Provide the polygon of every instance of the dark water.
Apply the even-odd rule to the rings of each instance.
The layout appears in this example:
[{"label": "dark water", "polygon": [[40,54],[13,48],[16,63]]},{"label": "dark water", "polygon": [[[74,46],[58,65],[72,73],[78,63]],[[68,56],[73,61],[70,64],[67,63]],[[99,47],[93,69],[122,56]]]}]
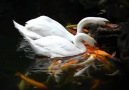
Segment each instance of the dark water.
[{"label": "dark water", "polygon": [[0,76],[1,74],[0,81],[2,82],[1,86],[0,84],[1,90],[8,90],[10,88],[15,89],[16,87],[17,80],[15,74],[18,70],[19,71],[23,72],[27,66],[28,64],[29,66],[29,60],[26,59],[24,55],[23,57],[24,54],[18,54],[16,50],[17,50],[17,45],[19,41],[20,35],[18,35],[18,31],[17,33],[13,26],[11,19],[6,19],[6,21],[3,17],[0,22],[1,27],[0,40],[1,41],[0,46],[0,51],[1,49],[0,55],[1,53],[0,58]]},{"label": "dark water", "polygon": [[[1,0],[0,3],[0,82],[1,82],[0,86],[0,90],[18,90],[17,85],[17,84],[19,81],[19,77],[15,76],[16,72],[20,72],[24,73],[32,63],[32,60],[26,57],[25,52],[21,51],[22,52],[18,52],[17,49],[18,45],[21,40],[22,37],[16,29],[14,28],[12,20],[16,20],[18,22],[22,24],[24,24],[24,22],[32,18],[42,15],[47,15],[58,21],[62,24],[65,25],[68,23],[76,23],[81,19],[84,17],[89,16],[98,16],[97,14],[100,8],[101,7],[98,7],[94,6],[94,8],[90,8],[86,10],[85,9],[79,2],[79,0],[78,0],[73,3],[70,3],[75,0],[69,0],[68,2],[65,0],[57,0],[56,2],[54,1],[49,2],[49,0],[36,0],[38,1],[32,0],[7,0]],[[124,75],[119,79],[117,78],[112,78],[113,79],[115,79],[112,82],[111,78],[110,78],[109,82],[107,86],[104,83],[105,87],[106,88],[102,88],[99,90],[113,90],[116,88],[120,90],[125,90],[121,88],[123,88],[128,87],[125,82],[126,81],[128,81],[129,80],[125,78],[128,76]],[[76,90],[84,90],[86,89],[82,88],[83,86],[80,87],[72,86],[68,89],[70,90]],[[67,85],[61,90],[66,90],[69,85]],[[109,18],[113,18],[109,16],[111,15],[102,15]],[[85,84],[84,82],[84,86],[85,88]]]},{"label": "dark water", "polygon": [[[21,36],[15,28],[14,28],[12,20],[15,20],[21,22],[26,21],[28,14],[26,14],[27,9],[26,5],[23,4],[27,2],[25,0],[21,2],[20,0],[16,1],[1,0],[0,3],[0,42],[1,40],[0,45],[0,83],[1,81],[0,88],[2,90],[18,90],[17,85],[19,78],[15,76],[16,72],[25,72],[28,67],[30,63],[30,61],[27,57],[26,59],[24,52],[17,53],[17,46],[20,41]],[[35,14],[35,10],[34,13],[31,13],[30,11],[30,17],[34,16]],[[22,10],[19,9],[22,8]]]},{"label": "dark water", "polygon": [[[18,72],[25,73],[30,65],[32,65],[32,60],[26,57],[25,52],[21,51],[22,52],[18,52],[17,50],[19,43],[20,42],[22,37],[18,32],[13,26],[12,20],[10,19],[6,19],[6,20],[1,19],[1,27],[0,40],[1,41],[0,46],[1,53],[0,58],[0,80],[2,83],[0,85],[1,90],[18,90],[17,86],[18,82],[19,84],[20,78],[15,75],[17,71]],[[113,78],[109,78],[108,82],[109,83],[105,84],[106,82],[103,84],[101,85],[105,85],[99,90],[112,90],[117,87],[118,84],[120,86],[122,84],[121,81],[124,82],[123,79],[123,75],[119,80],[117,77]],[[79,86],[72,85],[68,83],[60,89],[58,90],[63,90],[67,89],[68,86],[70,88],[67,90],[85,90],[88,86],[89,88],[88,84],[90,81],[87,82],[84,82],[83,85]],[[35,75],[42,78],[41,80],[47,77],[41,76],[43,75],[37,74],[35,72],[34,76]],[[50,86],[50,90],[55,90],[58,88],[54,88],[53,83],[52,84],[48,86]],[[114,86],[110,86],[110,84],[114,84]],[[35,88],[32,88],[28,90],[33,90]],[[125,86],[124,84],[123,86]],[[119,90],[121,90],[120,88]]]}]

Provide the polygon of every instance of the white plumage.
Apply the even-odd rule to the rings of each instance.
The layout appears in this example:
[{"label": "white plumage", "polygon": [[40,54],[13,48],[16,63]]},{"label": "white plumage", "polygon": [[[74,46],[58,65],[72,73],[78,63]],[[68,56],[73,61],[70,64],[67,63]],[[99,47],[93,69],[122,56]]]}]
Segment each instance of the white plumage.
[{"label": "white plumage", "polygon": [[34,19],[32,19],[26,22],[25,28],[27,28],[27,29],[36,33],[42,36],[48,36],[55,35],[60,36],[70,41],[73,41],[74,35],[73,35],[64,28],[64,26],[63,26],[58,22],[54,20],[53,19],[46,16],[42,16],[38,17]]},{"label": "white plumage", "polygon": [[[19,24],[14,21],[14,25],[16,29],[17,28],[22,35],[24,36],[24,35],[29,37],[33,39],[38,39],[42,37],[54,35],[60,36],[72,42],[74,38],[74,35],[69,32],[59,23],[51,18],[50,18],[47,16],[41,16],[39,17],[38,17],[34,19],[32,19],[26,22],[25,26],[23,26]],[[78,33],[82,32],[82,28],[83,29],[85,25],[93,23],[93,24],[97,24],[102,25],[106,24],[105,22],[109,21],[108,20],[104,18],[98,17],[87,17],[83,19],[78,23],[77,28],[77,33]]]},{"label": "white plumage", "polygon": [[86,50],[86,49],[85,45],[81,42],[82,40],[86,41],[89,45],[94,46],[94,45],[96,42],[91,36],[90,39],[88,35],[83,33],[80,33],[76,35],[74,41],[73,41],[74,43],[71,42],[66,39],[63,38],[58,36],[50,36],[39,38],[41,39],[34,40],[28,37],[25,38],[29,43],[35,52],[36,54],[46,56],[52,58],[59,57],[63,57],[77,55],[85,52]]},{"label": "white plumage", "polygon": [[77,25],[77,33],[79,33],[83,32],[82,29],[86,26],[91,24],[102,25],[106,25],[107,22],[109,22],[109,20],[105,18],[99,17],[85,17],[87,18],[83,18],[82,21],[81,19]]},{"label": "white plumage", "polygon": [[61,24],[54,20],[46,16],[42,16],[38,17],[34,19],[32,19],[26,22],[25,26],[23,26],[19,24],[14,21],[13,20],[15,28],[17,28],[22,35],[25,36],[23,35],[30,37],[32,39],[40,39],[38,38],[54,35],[60,36],[64,38],[65,38],[70,41],[73,41],[74,35],[67,31]]},{"label": "white plumage", "polygon": [[26,36],[31,38],[32,39],[38,39],[44,37],[34,32],[28,30],[23,26],[19,24],[14,21],[13,21],[15,28],[17,28],[21,35],[24,37]]},{"label": "white plumage", "polygon": [[13,20],[15,28],[17,28],[19,31],[27,41],[28,41],[32,48],[35,52],[37,54],[45,56],[52,58],[57,57],[62,57],[71,56],[83,53],[86,51],[86,47],[84,45],[81,41],[83,40],[87,42],[89,45],[94,46],[94,44],[96,41],[91,37],[86,34],[82,33],[81,32],[85,25],[93,23],[94,24],[105,25],[108,20],[104,18],[96,17],[88,17],[83,19],[78,23],[77,28],[77,35],[73,35],[64,28],[61,24],[54,20],[46,16],[40,16],[40,17],[27,21],[25,26],[23,26],[19,24],[14,21]]}]

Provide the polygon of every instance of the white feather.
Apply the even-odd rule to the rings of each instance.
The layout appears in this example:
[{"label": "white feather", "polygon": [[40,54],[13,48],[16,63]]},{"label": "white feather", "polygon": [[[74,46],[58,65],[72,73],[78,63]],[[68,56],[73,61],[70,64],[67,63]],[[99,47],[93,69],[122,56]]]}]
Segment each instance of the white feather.
[{"label": "white feather", "polygon": [[28,41],[35,52],[37,54],[43,55],[51,58],[59,57],[63,57],[77,55],[85,52],[86,51],[86,47],[84,45],[81,41],[83,40],[87,42],[89,42],[89,41],[93,43],[88,43],[92,46],[94,46],[95,42],[96,43],[94,39],[91,36],[90,40],[85,38],[89,37],[88,35],[83,33],[79,33],[75,38],[74,44],[66,39],[63,38],[58,36],[50,36],[39,38],[41,39],[34,40],[28,37],[24,38],[27,40],[28,40]]}]

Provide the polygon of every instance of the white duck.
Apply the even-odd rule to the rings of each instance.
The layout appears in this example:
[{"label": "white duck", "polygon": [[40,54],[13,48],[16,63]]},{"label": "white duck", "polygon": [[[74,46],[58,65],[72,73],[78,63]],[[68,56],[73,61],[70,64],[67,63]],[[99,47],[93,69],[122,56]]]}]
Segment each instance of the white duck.
[{"label": "white duck", "polygon": [[75,36],[73,43],[66,39],[59,36],[50,36],[39,38],[41,39],[34,40],[29,37],[25,37],[25,38],[29,43],[32,48],[35,52],[36,54],[46,56],[52,58],[59,57],[63,57],[77,55],[85,52],[86,51],[86,47],[85,46],[81,41],[83,40],[89,44],[91,46],[95,46],[93,45],[97,42],[91,37],[90,38],[87,34],[81,33],[79,33],[76,35]]},{"label": "white duck", "polygon": [[[40,16],[40,17],[27,21],[25,27],[19,24],[14,21],[14,24],[15,26],[23,36],[25,35],[33,39],[38,39],[42,37],[47,36],[55,35],[60,36],[70,41],[73,41],[74,37],[74,35],[73,35],[64,28],[61,24],[54,20],[46,16]],[[104,18],[96,17],[87,17],[83,19],[78,23],[77,30],[78,33],[81,32],[85,25],[90,24],[90,23],[102,25],[107,23],[105,22],[109,21],[108,20]]]}]

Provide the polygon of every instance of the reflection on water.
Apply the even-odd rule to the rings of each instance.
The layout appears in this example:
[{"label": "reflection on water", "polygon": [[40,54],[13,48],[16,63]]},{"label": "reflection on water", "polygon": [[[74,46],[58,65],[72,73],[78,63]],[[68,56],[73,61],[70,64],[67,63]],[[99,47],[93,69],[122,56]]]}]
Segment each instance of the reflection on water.
[{"label": "reflection on water", "polygon": [[[68,61],[69,62],[73,60],[79,60],[79,62],[77,63],[83,63],[88,59],[84,57],[81,55],[77,55],[79,56],[75,56],[63,58],[56,58],[54,59],[44,58],[45,57],[41,58],[41,57],[34,60],[36,61],[32,63],[28,69],[27,72],[31,73],[26,76],[41,83],[43,83],[47,85],[49,89],[50,90],[64,90],[68,87],[69,87],[68,90],[87,90],[103,90],[103,89],[107,90],[111,90],[113,88],[117,88],[113,86],[110,87],[110,84],[116,83],[116,81],[119,81],[121,76],[119,72],[113,75],[112,73],[112,75],[103,67],[103,63],[97,60],[96,59],[94,63],[96,67],[97,68],[95,68],[91,66],[89,69],[88,73],[86,71],[84,74],[77,77],[73,77],[73,76],[76,71],[76,69],[79,69],[81,65],[82,68],[82,64],[77,64],[79,67],[78,66],[75,70],[75,65],[74,67],[70,66],[59,68],[64,71],[60,73],[58,78],[54,77],[52,73],[50,67],[52,67],[52,63],[56,61],[54,60],[62,60],[62,63],[60,67],[64,65],[62,64],[68,65]],[[34,86],[33,85],[29,85],[25,84],[23,87],[30,90],[35,90]],[[113,64],[114,64],[112,60],[109,60],[112,66]],[[55,80],[59,78],[60,78],[60,81],[58,82]],[[58,72],[55,69],[53,73]],[[112,69],[114,69],[115,71],[116,65],[114,68],[112,67]],[[22,80],[21,80],[19,84],[23,83],[22,82]],[[89,64],[88,62],[87,64]],[[89,75],[87,74],[89,73]],[[58,75],[57,73],[56,74]]]},{"label": "reflection on water", "polygon": [[23,52],[21,51],[25,52],[25,56],[28,58],[33,59],[35,58],[35,53],[31,47],[30,46],[28,42],[23,38],[21,38],[21,40],[17,46],[17,52]]},{"label": "reflection on water", "polygon": [[17,77],[15,75],[16,72],[19,71],[24,72],[25,70],[28,66],[30,62],[30,60],[29,60],[24,56],[24,52],[19,52],[19,54],[16,50],[17,46],[18,41],[19,43],[19,38],[21,37],[18,32],[17,32],[13,26],[12,20],[10,18],[6,18],[6,21],[5,18],[0,18],[0,29],[1,27],[0,36],[0,61],[1,59],[0,64],[0,81],[2,82],[0,86],[1,90],[8,90],[10,89],[17,90]]},{"label": "reflection on water", "polygon": [[[109,77],[101,76],[102,71],[96,71],[97,73],[91,75],[97,76],[93,78],[95,79],[87,78],[82,78],[81,80],[77,78],[75,80],[79,82],[67,83],[61,87],[54,80],[54,78],[50,77],[48,76],[50,75],[45,72],[40,72],[39,68],[40,69],[44,63],[40,60],[37,60],[40,62],[38,63],[34,61],[38,61],[34,59],[26,57],[26,55],[25,51],[17,51],[20,42],[22,37],[19,33],[14,27],[12,20],[14,19],[18,22],[22,23],[41,14],[45,14],[59,21],[64,24],[71,22],[75,23],[82,18],[86,16],[97,16],[98,10],[100,8],[92,8],[85,11],[83,7],[79,4],[78,3],[79,0],[72,4],[70,3],[75,1],[73,0],[69,0],[70,2],[65,1],[67,0],[58,0],[54,4],[54,1],[50,1],[52,2],[51,4],[49,0],[36,0],[38,1],[32,0],[21,0],[23,1],[17,0],[10,0],[12,1],[6,0],[1,0],[0,3],[0,54],[0,82],[1,82],[0,86],[0,90],[19,90],[17,86],[21,80],[22,79],[15,75],[18,71],[24,74],[27,72],[31,72],[28,76],[28,77],[40,82],[45,83],[46,79],[50,78],[48,86],[50,90],[57,90],[57,86],[59,90],[89,90],[90,87],[92,90],[99,84],[101,85],[96,89],[99,90],[125,90],[125,88],[128,88],[128,77],[128,69],[122,65],[121,64],[120,69],[122,73],[118,76],[113,77]],[[30,85],[27,85],[26,90],[40,90]],[[114,14],[106,15],[110,18],[115,18],[109,16],[113,15],[123,15],[128,16],[128,14],[124,14],[120,12],[119,14]],[[114,4],[116,5],[115,9],[117,13],[118,13],[118,9],[119,5]],[[121,11],[123,12],[123,3],[121,8],[120,6]],[[111,9],[109,8],[107,10],[112,11],[112,5]],[[121,17],[121,18],[117,18],[118,20],[122,18],[124,18],[125,20],[125,17]],[[39,6],[41,7],[37,6],[37,1]],[[36,67],[38,67],[38,68],[36,72]],[[93,84],[92,89],[91,84]],[[41,10],[40,12],[37,10]],[[30,71],[30,70],[30,69],[34,71]],[[60,2],[60,4],[58,3],[57,2]],[[111,0],[106,0],[109,1]],[[115,13],[114,10],[113,11]]]},{"label": "reflection on water", "polygon": [[[11,20],[9,18],[9,21],[3,20],[1,23],[2,26],[1,27],[2,32],[0,34],[0,42],[1,40],[0,48],[1,52],[0,59],[1,60],[0,65],[0,72],[1,78],[0,76],[0,81],[4,83],[0,84],[1,90],[10,90],[8,89],[18,90],[17,83],[18,85],[21,80],[21,79],[15,75],[18,72],[20,72],[24,74],[29,70],[31,69],[35,69],[35,71],[37,66],[38,68],[37,70],[39,70],[39,65],[41,68],[43,63],[44,64],[45,63],[41,60],[36,60],[29,58],[26,57],[26,53],[23,51],[17,51],[19,43],[20,42],[22,37],[15,29]],[[97,89],[100,90],[113,90],[117,88],[117,90],[122,90],[118,87],[120,87],[124,88],[126,85],[125,81],[124,81],[126,77],[125,75],[122,75],[118,77],[95,77],[94,80],[90,78],[84,78],[80,80],[81,79],[76,78],[76,81],[71,84],[72,83],[67,83],[64,85],[60,87],[55,81],[54,78],[50,77],[48,76],[50,75],[45,72],[32,72],[31,70],[31,74],[28,75],[28,77],[40,82],[45,83],[48,77],[52,80],[49,81],[49,84],[47,84],[50,90],[57,90],[57,86],[58,87],[58,90],[67,90],[65,89],[74,90],[89,90],[90,87],[91,89],[91,84],[98,82],[96,83],[103,82],[99,85],[102,86]],[[32,87],[34,86],[27,85],[26,90],[34,90],[38,88]],[[97,71],[97,74],[102,75],[98,73],[103,73],[99,71]],[[36,61],[40,62],[38,64],[36,63],[35,65],[35,61]],[[72,78],[70,77],[69,77],[70,79]],[[54,86],[55,84],[56,86]],[[67,74],[66,75],[67,77]]]}]

